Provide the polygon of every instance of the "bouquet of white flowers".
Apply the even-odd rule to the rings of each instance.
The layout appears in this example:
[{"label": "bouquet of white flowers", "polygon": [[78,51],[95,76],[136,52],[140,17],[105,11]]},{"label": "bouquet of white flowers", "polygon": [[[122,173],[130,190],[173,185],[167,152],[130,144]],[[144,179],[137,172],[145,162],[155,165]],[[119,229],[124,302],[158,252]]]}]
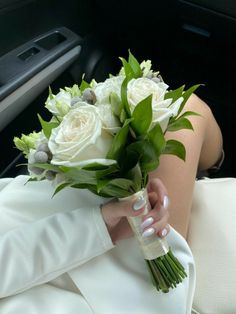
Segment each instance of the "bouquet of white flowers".
[{"label": "bouquet of white flowers", "polygon": [[[153,72],[150,60],[139,63],[135,57],[129,52],[128,60],[121,58],[122,66],[118,75],[109,77],[103,82],[98,83],[93,79],[89,84],[82,79],[80,86],[76,85],[62,89],[55,96],[49,88],[49,95],[46,101],[46,108],[52,113],[51,121],[45,121],[39,116],[42,128],[40,132],[13,138],[15,146],[23,152],[28,161],[28,169],[32,180],[52,180],[55,185],[55,194],[65,187],[71,187],[88,190],[103,197],[122,199],[143,195],[147,199],[146,213],[150,208],[147,197],[146,187],[149,173],[158,167],[160,154],[174,154],[185,161],[185,148],[181,142],[174,140],[166,141],[164,135],[166,131],[175,131],[183,128],[192,129],[192,125],[187,117],[195,112],[181,112],[188,98],[199,85],[193,86],[185,91],[183,86],[175,90],[169,90],[158,72]],[[139,242],[154,284],[157,289],[166,292],[182,281],[186,274],[182,266],[174,256],[171,251],[166,240],[154,235],[145,240],[141,236],[140,223],[141,217],[129,218],[130,224]]]}]

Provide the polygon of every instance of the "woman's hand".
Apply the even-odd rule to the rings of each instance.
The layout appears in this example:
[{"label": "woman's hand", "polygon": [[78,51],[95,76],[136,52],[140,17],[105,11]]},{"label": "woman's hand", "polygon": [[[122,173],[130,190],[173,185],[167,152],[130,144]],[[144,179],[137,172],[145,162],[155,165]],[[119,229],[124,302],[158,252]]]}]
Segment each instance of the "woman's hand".
[{"label": "woman's hand", "polygon": [[[170,229],[168,223],[169,214],[168,209],[169,202],[168,200],[167,191],[161,180],[155,178],[151,179],[147,187],[149,198],[150,203],[152,208],[150,212],[142,217],[142,222],[141,226],[143,233],[143,237],[147,237],[155,233],[160,237],[163,237],[167,235]],[[128,222],[127,217],[130,216],[134,217],[141,215],[144,210],[145,203],[144,199],[141,198],[134,201],[125,201],[121,202],[117,201],[112,201],[107,203],[102,206],[102,214],[113,243],[115,243],[120,240],[131,237],[133,234],[132,230]]]}]

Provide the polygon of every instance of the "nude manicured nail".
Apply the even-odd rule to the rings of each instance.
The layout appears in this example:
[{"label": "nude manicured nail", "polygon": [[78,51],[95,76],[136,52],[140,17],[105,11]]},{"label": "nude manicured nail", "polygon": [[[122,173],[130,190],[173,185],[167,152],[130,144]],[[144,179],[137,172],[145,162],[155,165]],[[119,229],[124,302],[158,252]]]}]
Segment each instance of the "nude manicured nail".
[{"label": "nude manicured nail", "polygon": [[144,207],[146,203],[144,197],[142,196],[140,196],[133,205],[133,210],[136,211],[137,211]]},{"label": "nude manicured nail", "polygon": [[163,201],[163,206],[166,210],[168,208],[169,204],[169,200],[168,196],[165,195]]},{"label": "nude manicured nail", "polygon": [[141,225],[140,224],[141,229],[144,229],[152,224],[154,221],[153,217],[148,217],[147,219],[143,221]]},{"label": "nude manicured nail", "polygon": [[155,229],[153,228],[149,228],[147,229],[142,233],[142,237],[145,237],[143,238],[148,237],[154,234],[155,233]]},{"label": "nude manicured nail", "polygon": [[167,229],[163,229],[161,232],[161,236],[164,237],[167,235]]}]

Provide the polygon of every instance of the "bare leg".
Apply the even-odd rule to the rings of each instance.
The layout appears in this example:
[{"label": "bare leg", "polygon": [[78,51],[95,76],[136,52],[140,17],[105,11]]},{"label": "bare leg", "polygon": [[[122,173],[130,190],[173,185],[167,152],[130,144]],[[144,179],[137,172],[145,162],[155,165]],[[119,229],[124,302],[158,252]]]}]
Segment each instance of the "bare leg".
[{"label": "bare leg", "polygon": [[160,160],[160,165],[157,170],[152,173],[151,177],[156,176],[161,179],[167,188],[170,201],[170,205],[169,209],[170,215],[170,224],[181,234],[186,238],[187,234],[191,207],[192,203],[193,189],[197,171],[207,169],[215,164],[221,155],[222,147],[222,135],[218,125],[209,107],[199,98],[195,95],[192,95],[186,104],[184,110],[187,111],[191,110],[201,114],[201,116],[192,116],[189,118],[195,131],[187,130],[182,130],[175,132],[170,132],[166,133],[166,139],[175,139],[180,141],[185,145],[186,151],[186,161],[184,162],[175,156],[169,155],[163,155]]}]

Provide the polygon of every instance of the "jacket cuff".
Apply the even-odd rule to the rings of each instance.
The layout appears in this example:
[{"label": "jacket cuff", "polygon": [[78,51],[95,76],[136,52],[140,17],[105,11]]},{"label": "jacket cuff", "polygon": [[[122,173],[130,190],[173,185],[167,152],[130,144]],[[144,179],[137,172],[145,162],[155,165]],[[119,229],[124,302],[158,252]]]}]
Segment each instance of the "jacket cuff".
[{"label": "jacket cuff", "polygon": [[92,212],[93,220],[97,230],[97,233],[100,239],[103,246],[106,251],[114,247],[114,245],[112,242],[110,235],[108,231],[105,223],[101,212],[101,208],[99,206],[99,210],[98,208],[94,208]]},{"label": "jacket cuff", "polygon": [[93,258],[102,254],[113,247],[113,245],[102,217],[99,206],[95,206],[91,208],[80,208],[63,213],[57,213],[31,223],[26,223],[21,226],[6,233],[0,237],[0,269],[1,273],[0,298],[12,295],[49,281],[85,263]]}]

